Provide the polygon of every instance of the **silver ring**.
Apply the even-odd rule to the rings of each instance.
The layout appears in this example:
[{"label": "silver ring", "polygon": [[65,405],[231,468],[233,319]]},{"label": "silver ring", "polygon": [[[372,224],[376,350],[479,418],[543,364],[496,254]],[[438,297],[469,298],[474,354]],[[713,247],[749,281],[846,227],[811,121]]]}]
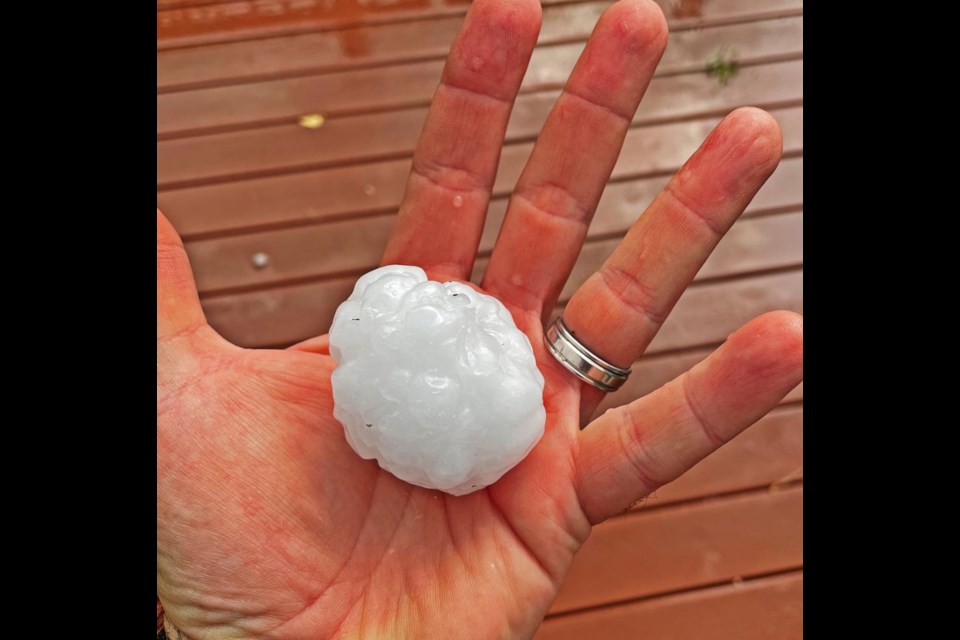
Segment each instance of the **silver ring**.
[{"label": "silver ring", "polygon": [[623,369],[612,364],[595,355],[574,337],[560,317],[550,325],[544,336],[544,343],[552,355],[569,371],[585,382],[605,392],[616,391],[626,380],[633,369]]}]

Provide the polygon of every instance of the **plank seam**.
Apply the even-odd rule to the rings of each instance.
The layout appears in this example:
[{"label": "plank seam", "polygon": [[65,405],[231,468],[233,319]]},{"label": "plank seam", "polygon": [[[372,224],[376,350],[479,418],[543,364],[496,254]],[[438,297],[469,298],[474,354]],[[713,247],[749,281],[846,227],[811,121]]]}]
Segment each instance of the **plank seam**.
[{"label": "plank seam", "polygon": [[[354,157],[308,163],[279,166],[263,169],[203,176],[195,178],[163,181],[157,183],[157,192],[167,192],[204,186],[223,184],[323,170],[394,161],[413,157],[413,150],[397,152],[361,155]],[[629,129],[636,129],[688,122],[715,117],[721,117],[731,112],[730,108],[718,108],[671,116],[650,117],[632,120]],[[751,105],[768,110],[793,108],[803,106],[803,98],[756,103]],[[539,133],[518,136],[506,136],[504,143],[505,147],[532,143],[536,141]],[[542,93],[553,93],[552,89]]]},{"label": "plank seam", "polygon": [[[723,580],[699,584],[683,588],[664,591],[638,597],[611,601],[600,604],[577,608],[549,614],[545,618],[545,620],[557,619],[627,605],[648,601],[671,598],[679,595],[704,591],[735,584],[735,580]],[[778,577],[803,574],[803,564],[771,571],[746,574],[739,576],[743,583],[764,581]]]},{"label": "plank seam", "polygon": [[[691,283],[687,288],[727,283],[744,278],[760,277],[770,275],[774,275],[802,270],[803,263],[801,262],[778,266],[752,270],[747,270],[735,273],[704,277]],[[564,306],[569,301],[569,297],[558,302],[557,307]]]},{"label": "plank seam", "polygon": [[[717,492],[707,495],[681,499],[667,503],[642,506],[647,499],[655,496],[656,490],[646,497],[636,506],[620,514],[614,516],[608,520],[625,518],[638,513],[651,513],[664,511],[677,507],[698,505],[713,501],[717,499],[721,499],[765,493],[794,490],[802,485],[803,479],[795,479],[784,481],[775,481],[771,483],[756,484],[738,489]],[[775,409],[786,407],[792,408],[798,405],[802,407],[802,400],[778,405]]]},{"label": "plank seam", "polygon": [[[253,120],[237,123],[180,129],[157,133],[157,141],[164,141],[251,130],[298,123],[300,114],[288,116]],[[427,107],[431,104],[429,100],[418,100],[406,102],[397,102],[386,105],[332,109],[323,112],[324,119],[380,114]],[[741,67],[756,66],[802,59],[804,51],[799,50],[780,54],[750,57],[737,60]],[[679,64],[673,68],[656,72],[654,78],[665,78],[683,75],[709,72],[710,61],[693,63]],[[517,96],[562,89],[566,81],[562,82],[547,82],[521,87]]]},{"label": "plank seam", "polygon": [[[386,60],[359,61],[352,63],[346,62],[242,76],[158,85],[157,95],[166,95],[191,91],[254,84],[265,82],[315,76],[319,76],[342,72],[367,70],[380,68],[385,69],[392,67],[425,62],[445,60],[449,51],[442,54],[427,54],[402,56]],[[791,9],[704,20],[696,24],[680,25],[669,29],[670,33],[678,33],[698,29],[746,24],[795,17],[802,17],[803,13],[802,9]],[[537,48],[560,46],[586,42],[585,37],[552,37],[536,44]],[[442,16],[437,19],[449,18],[451,16]]]},{"label": "plank seam", "polygon": [[[177,39],[158,39],[157,52],[178,51],[223,45],[278,39],[315,34],[329,33],[367,27],[372,28],[417,22],[429,22],[465,16],[466,8],[457,7],[437,10],[434,14],[398,16],[392,19],[369,16],[367,20],[343,21],[323,26],[300,28],[294,27],[282,28],[262,34],[252,34],[230,38],[219,39],[212,35],[206,41],[202,35],[186,36],[179,38],[182,44],[177,44]],[[671,32],[691,30],[715,25],[719,26],[787,17],[803,16],[803,6],[797,8],[750,12],[731,16],[704,19],[700,18],[681,18],[668,23]],[[550,9],[593,2],[593,0],[558,1],[547,5]]]},{"label": "plank seam", "polygon": [[[190,49],[226,44],[274,39],[317,33],[325,33],[364,27],[375,27],[423,21],[432,21],[466,15],[468,5],[436,8],[429,13],[400,15],[388,14],[384,17],[373,14],[338,21],[333,18],[329,24],[312,27],[276,27],[276,31],[271,31],[261,34],[251,34],[234,38],[217,39],[214,34],[190,36],[166,40],[158,39],[157,51],[164,51]],[[552,8],[587,3],[595,0],[553,0],[547,3],[541,2],[543,6]],[[230,0],[223,2],[211,0],[202,6],[208,6],[218,4],[235,4]],[[205,41],[176,44],[177,40],[201,40],[205,37],[211,38]],[[168,9],[174,11],[195,8],[189,6]],[[158,7],[158,15],[167,11]],[[236,0],[237,4],[245,0]]]},{"label": "plank seam", "polygon": [[[359,268],[326,272],[272,280],[264,282],[205,289],[199,292],[200,299],[209,299],[231,295],[250,293],[284,287],[326,282],[346,278],[356,278],[373,269],[377,265],[371,264]],[[599,243],[622,238],[626,230],[616,232],[611,232],[594,236],[588,236],[584,243],[584,247]],[[802,206],[769,214],[768,217],[774,215],[785,215],[802,211]],[[491,254],[493,250],[486,250],[477,254],[477,259],[487,259]],[[705,277],[695,282],[704,282],[712,277]],[[714,276],[711,278],[721,278],[724,276]],[[794,264],[786,268],[794,268]]]},{"label": "plank seam", "polygon": [[[319,220],[309,217],[272,222],[266,222],[237,227],[232,227],[201,232],[181,234],[181,238],[185,243],[231,237],[264,232],[336,223],[354,219],[359,219],[395,215],[398,210],[397,206],[344,211],[326,216]],[[667,169],[627,173],[610,179],[607,184],[617,184],[631,181],[673,176],[680,166],[674,166]],[[491,203],[509,199],[511,192],[494,192],[491,197]],[[782,159],[800,158],[803,154],[802,149],[784,152]]]}]

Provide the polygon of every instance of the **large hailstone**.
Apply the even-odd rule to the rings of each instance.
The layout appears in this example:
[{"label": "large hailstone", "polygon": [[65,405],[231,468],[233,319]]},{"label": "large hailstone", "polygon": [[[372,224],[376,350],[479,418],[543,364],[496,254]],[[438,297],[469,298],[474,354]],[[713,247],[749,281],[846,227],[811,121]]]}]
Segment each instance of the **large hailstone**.
[{"label": "large hailstone", "polygon": [[350,297],[338,307],[330,332],[330,353],[339,363],[332,376],[335,418],[343,425],[348,443],[364,459],[376,458],[381,467],[410,483],[462,496],[493,483],[524,458],[542,436],[546,415],[542,400],[544,380],[537,367],[529,340],[515,325],[509,312],[498,300],[461,283],[429,281],[424,271],[417,267],[392,265],[376,269],[359,278]]}]

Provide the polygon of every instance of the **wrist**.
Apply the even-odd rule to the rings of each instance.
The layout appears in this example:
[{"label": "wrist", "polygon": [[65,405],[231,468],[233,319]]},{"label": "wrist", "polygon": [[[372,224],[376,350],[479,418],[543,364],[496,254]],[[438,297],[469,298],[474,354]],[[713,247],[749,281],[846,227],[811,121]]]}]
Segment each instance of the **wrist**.
[{"label": "wrist", "polygon": [[165,634],[167,640],[191,640],[172,624],[166,616],[164,616],[163,627]]},{"label": "wrist", "polygon": [[181,632],[169,619],[166,615],[161,602],[158,597],[157,602],[157,636],[158,640],[190,640],[190,638]]}]

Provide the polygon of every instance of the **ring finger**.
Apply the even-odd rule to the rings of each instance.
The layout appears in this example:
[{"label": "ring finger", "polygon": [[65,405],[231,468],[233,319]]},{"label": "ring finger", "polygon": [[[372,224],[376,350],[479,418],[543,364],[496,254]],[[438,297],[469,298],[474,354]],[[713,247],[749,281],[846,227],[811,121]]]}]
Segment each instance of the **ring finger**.
[{"label": "ring finger", "polygon": [[[730,113],[712,132],[637,221],[611,256],[574,294],[564,310],[564,322],[579,342],[595,354],[619,367],[628,368],[644,351],[677,301],[720,240],[777,166],[781,155],[781,136],[777,123],[768,113],[754,108],[743,108]],[[583,417],[591,415],[604,394],[598,389],[585,385],[581,406]]]}]

